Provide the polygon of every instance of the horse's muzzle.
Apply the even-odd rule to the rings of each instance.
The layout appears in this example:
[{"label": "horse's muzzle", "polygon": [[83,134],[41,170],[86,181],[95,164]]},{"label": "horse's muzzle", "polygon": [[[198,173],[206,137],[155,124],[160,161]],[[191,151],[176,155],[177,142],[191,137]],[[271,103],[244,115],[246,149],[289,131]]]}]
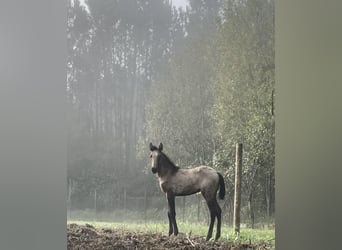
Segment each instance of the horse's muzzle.
[{"label": "horse's muzzle", "polygon": [[152,167],[151,170],[153,174],[157,173],[157,168],[156,167]]}]

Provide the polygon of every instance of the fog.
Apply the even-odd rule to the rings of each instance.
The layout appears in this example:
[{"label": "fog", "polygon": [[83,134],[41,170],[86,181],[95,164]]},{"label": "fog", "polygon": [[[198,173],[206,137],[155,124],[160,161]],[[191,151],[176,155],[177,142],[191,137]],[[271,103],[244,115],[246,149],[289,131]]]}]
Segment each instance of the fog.
[{"label": "fog", "polygon": [[[121,0],[117,1],[89,0],[82,1],[72,0],[68,2],[67,40],[68,46],[67,75],[68,130],[68,219],[115,221],[167,220],[167,202],[159,187],[157,176],[150,171],[149,142],[164,144],[164,151],[175,164],[181,167],[190,167],[204,164],[215,168],[224,175],[227,193],[226,198],[222,203],[224,224],[232,223],[235,143],[244,143],[243,174],[242,217],[243,223],[263,223],[273,220],[275,211],[274,148],[274,1],[251,1],[215,0],[209,1]],[[208,223],[208,212],[205,203],[200,194],[176,198],[177,217],[181,220]]]}]

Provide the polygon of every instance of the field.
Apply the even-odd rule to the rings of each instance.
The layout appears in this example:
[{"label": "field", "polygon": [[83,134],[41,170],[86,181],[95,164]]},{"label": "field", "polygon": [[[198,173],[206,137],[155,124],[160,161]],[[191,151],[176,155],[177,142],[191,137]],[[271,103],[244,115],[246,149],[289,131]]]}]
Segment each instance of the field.
[{"label": "field", "polygon": [[220,240],[207,242],[204,240],[208,229],[206,225],[200,225],[185,223],[179,223],[180,234],[176,237],[167,235],[169,225],[160,223],[114,223],[87,221],[68,221],[67,230],[68,250],[85,249],[232,249],[236,250],[243,249],[274,249],[275,243],[275,234],[274,230],[255,230],[242,228],[239,239],[235,240],[232,228],[223,226]]}]

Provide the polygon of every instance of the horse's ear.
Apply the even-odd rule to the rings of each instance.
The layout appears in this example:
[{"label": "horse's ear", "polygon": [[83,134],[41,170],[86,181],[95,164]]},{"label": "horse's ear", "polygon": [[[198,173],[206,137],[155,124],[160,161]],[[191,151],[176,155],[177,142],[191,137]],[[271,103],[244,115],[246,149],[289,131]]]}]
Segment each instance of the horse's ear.
[{"label": "horse's ear", "polygon": [[159,149],[158,147],[159,151],[161,151],[163,150],[163,144],[161,142],[159,145]]},{"label": "horse's ear", "polygon": [[149,147],[150,147],[150,151],[153,151],[154,147],[152,143],[153,142],[150,142]]}]

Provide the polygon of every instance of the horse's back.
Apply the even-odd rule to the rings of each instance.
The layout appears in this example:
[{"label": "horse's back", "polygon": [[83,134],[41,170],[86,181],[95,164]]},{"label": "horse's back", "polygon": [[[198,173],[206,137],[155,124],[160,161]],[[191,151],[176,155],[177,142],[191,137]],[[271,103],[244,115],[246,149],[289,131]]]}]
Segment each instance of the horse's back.
[{"label": "horse's back", "polygon": [[216,170],[208,166],[207,166],[202,165],[195,168],[197,172],[198,171],[199,176],[202,181],[205,182],[205,185],[210,185],[211,183],[215,185],[216,186],[219,180],[218,175]]},{"label": "horse's back", "polygon": [[218,175],[216,170],[208,166],[202,165],[197,167],[188,169],[184,169],[190,177],[191,175],[194,180],[194,181],[200,190],[206,189],[213,186],[213,187],[217,187],[219,179]]}]

